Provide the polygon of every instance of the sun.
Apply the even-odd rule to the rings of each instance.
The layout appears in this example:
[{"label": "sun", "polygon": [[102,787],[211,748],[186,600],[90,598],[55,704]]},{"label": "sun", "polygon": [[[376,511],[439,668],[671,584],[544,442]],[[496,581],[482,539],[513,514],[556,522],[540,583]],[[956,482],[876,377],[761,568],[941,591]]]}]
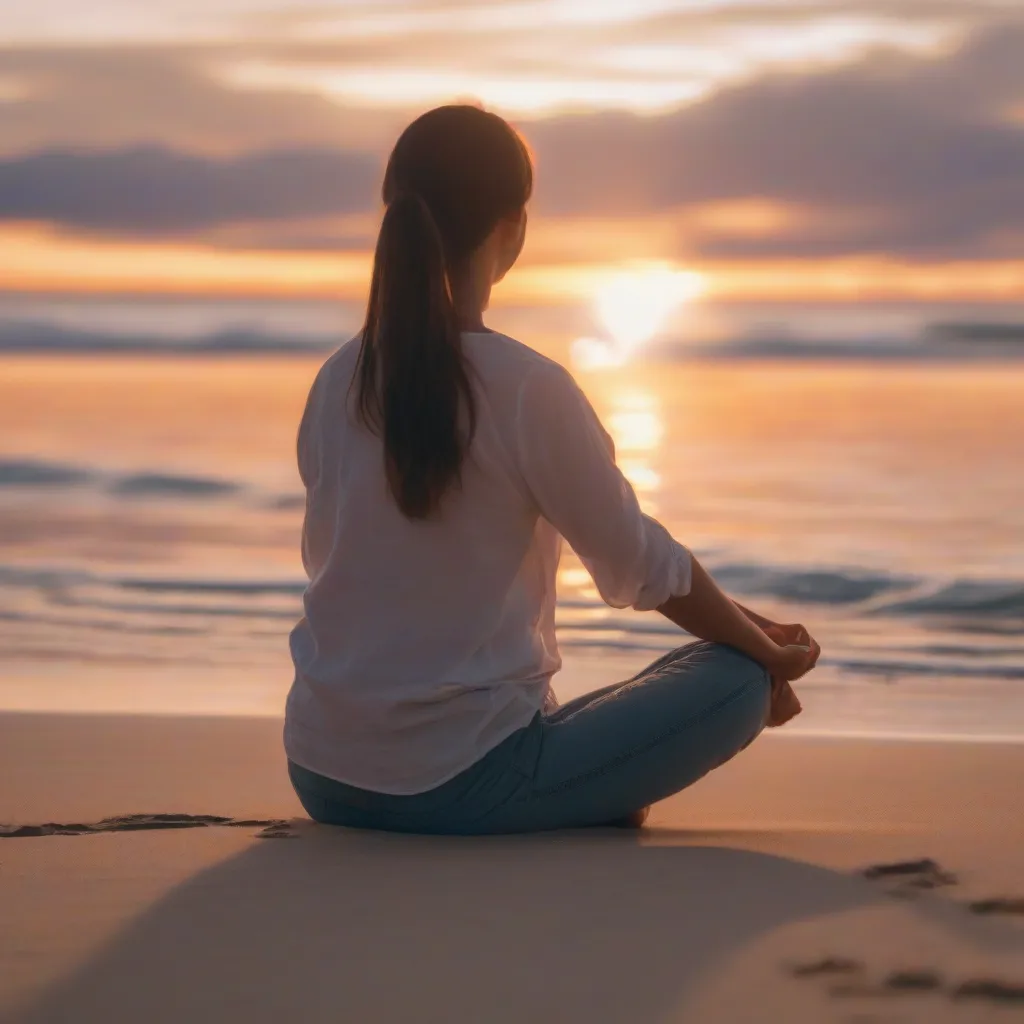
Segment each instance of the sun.
[{"label": "sun", "polygon": [[633,352],[656,334],[674,309],[695,299],[705,288],[704,278],[696,272],[676,269],[663,264],[649,264],[615,271],[602,278],[594,296],[595,313],[607,333],[607,339],[580,338],[573,345],[574,360],[588,368],[621,365],[629,359]]}]

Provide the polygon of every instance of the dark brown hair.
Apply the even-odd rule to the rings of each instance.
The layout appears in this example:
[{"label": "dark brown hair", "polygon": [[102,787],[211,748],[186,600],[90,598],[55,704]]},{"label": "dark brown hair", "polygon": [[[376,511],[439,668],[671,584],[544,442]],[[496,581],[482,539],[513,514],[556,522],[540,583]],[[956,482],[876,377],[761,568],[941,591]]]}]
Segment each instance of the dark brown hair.
[{"label": "dark brown hair", "polygon": [[430,110],[411,123],[400,136],[388,160],[382,191],[385,210],[376,247],[368,304],[355,379],[358,417],[382,437],[388,485],[402,513],[410,519],[425,519],[435,512],[448,487],[460,481],[462,464],[476,426],[476,410],[450,283],[501,219],[524,207],[532,191],[532,167],[527,148],[511,126],[496,115],[470,105],[449,105]]}]

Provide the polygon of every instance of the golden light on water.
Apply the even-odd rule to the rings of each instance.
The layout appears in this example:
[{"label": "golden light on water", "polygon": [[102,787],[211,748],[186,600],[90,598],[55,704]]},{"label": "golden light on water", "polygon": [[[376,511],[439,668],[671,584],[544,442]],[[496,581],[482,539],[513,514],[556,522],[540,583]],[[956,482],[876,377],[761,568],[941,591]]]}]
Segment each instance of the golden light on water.
[{"label": "golden light on water", "polygon": [[657,448],[662,436],[663,428],[653,397],[648,395],[633,396],[633,395],[616,396],[616,409],[609,418],[609,428],[619,451],[638,452],[649,452]]},{"label": "golden light on water", "polygon": [[606,419],[607,425],[615,444],[620,469],[636,490],[645,496],[645,507],[649,510],[654,509],[653,494],[660,489],[661,478],[654,465],[664,432],[662,413],[657,396],[652,391],[632,389],[616,391],[611,395],[611,410]]},{"label": "golden light on water", "polygon": [[655,264],[639,266],[613,272],[599,281],[594,297],[594,310],[606,333],[605,338],[579,338],[573,345],[573,360],[582,368],[615,367],[626,363],[636,349],[654,337],[674,310],[698,297],[706,288],[704,277],[694,271],[678,270],[666,265]]}]

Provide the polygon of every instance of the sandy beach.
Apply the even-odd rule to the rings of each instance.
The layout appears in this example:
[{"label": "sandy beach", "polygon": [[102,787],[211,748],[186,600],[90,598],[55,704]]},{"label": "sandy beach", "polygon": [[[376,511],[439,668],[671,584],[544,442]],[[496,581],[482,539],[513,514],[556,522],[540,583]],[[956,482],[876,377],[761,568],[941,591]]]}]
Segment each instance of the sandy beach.
[{"label": "sandy beach", "polygon": [[1024,745],[817,739],[771,735],[686,793],[655,807],[647,829],[472,839],[403,837],[318,827],[304,819],[285,778],[276,718],[0,715],[0,821],[10,840],[0,848],[0,1021],[15,1022],[428,1021],[755,1022],[1016,1020],[1024,1011],[1024,878],[1020,852],[1024,831],[1016,789],[1024,773]]}]

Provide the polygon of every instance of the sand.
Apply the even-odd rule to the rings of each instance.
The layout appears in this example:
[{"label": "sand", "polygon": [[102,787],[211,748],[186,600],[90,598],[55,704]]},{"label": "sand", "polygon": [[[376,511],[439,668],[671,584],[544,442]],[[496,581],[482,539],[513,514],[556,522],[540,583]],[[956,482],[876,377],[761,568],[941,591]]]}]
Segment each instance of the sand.
[{"label": "sand", "polygon": [[0,1021],[7,1022],[309,1022],[617,1022],[931,1022],[1024,1020],[1024,826],[1019,789],[1024,779],[1024,745],[813,739],[769,735],[702,783],[655,808],[647,829],[471,839],[404,837],[318,827],[304,820],[284,776],[278,720],[34,715],[0,715],[0,819],[6,830],[50,824],[0,843]]}]

